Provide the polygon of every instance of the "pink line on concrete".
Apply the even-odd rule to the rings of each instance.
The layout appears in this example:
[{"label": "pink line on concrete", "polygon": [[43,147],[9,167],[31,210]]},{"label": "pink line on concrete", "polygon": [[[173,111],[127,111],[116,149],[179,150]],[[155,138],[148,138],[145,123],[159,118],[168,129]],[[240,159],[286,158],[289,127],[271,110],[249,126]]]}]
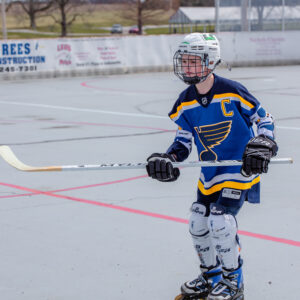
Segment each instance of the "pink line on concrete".
[{"label": "pink line on concrete", "polygon": [[[31,192],[36,194],[36,193],[53,197],[70,200],[79,202],[89,204],[105,207],[123,211],[137,214],[149,216],[157,218],[169,220],[182,223],[187,223],[187,220],[175,217],[159,214],[157,213],[153,213],[131,208],[109,204],[92,200],[82,199],[84,198],[79,198],[71,196],[67,196],[55,194],[50,192],[46,192],[38,190],[20,186],[12,184],[0,182],[0,186],[1,185],[8,187],[26,191]],[[145,177],[147,176],[142,176]]]},{"label": "pink line on concrete", "polygon": [[[62,189],[47,191],[49,193],[55,193],[67,191],[82,189],[108,185],[126,182],[139,179],[146,178],[149,176],[147,175],[140,175],[142,176],[131,177],[129,178],[112,181],[111,181],[100,183],[89,185],[80,186]],[[20,194],[14,195],[10,195],[0,196],[0,199],[8,198],[12,198],[25,196],[29,196],[41,194],[46,193],[43,191],[39,191],[32,193]]]},{"label": "pink line on concrete", "polygon": [[59,192],[75,190],[80,189],[96,187],[101,186],[109,185],[113,184],[126,182],[139,179],[146,178],[149,176],[147,175],[142,175],[140,176],[132,177],[124,179],[119,180],[111,181],[95,184],[82,186],[69,188],[56,190],[52,191],[51,192],[51,193],[55,193]]},{"label": "pink line on concrete", "polygon": [[[104,203],[86,199],[69,196],[60,195],[50,192],[46,192],[34,189],[24,187],[12,184],[0,182],[0,186],[1,185],[17,189],[22,190],[36,194],[40,194],[58,198],[65,199],[88,204],[100,206],[113,209],[127,212],[157,218],[172,221],[179,223],[188,224],[188,220],[180,218],[154,213],[144,211],[116,205]],[[292,240],[265,235],[253,233],[245,231],[240,230],[238,233],[245,236],[281,243],[293,246],[300,247],[300,242]]]},{"label": "pink line on concrete", "polygon": [[245,236],[252,237],[260,239],[267,240],[280,243],[288,244],[294,246],[300,247],[300,242],[298,241],[290,240],[282,238],[272,237],[274,236],[265,235],[261,234],[253,233],[246,231],[239,230],[238,233]]},{"label": "pink line on concrete", "polygon": [[40,194],[42,193],[40,192],[36,193],[32,193],[20,194],[10,195],[0,196],[0,199],[3,199],[14,198],[28,196]]}]

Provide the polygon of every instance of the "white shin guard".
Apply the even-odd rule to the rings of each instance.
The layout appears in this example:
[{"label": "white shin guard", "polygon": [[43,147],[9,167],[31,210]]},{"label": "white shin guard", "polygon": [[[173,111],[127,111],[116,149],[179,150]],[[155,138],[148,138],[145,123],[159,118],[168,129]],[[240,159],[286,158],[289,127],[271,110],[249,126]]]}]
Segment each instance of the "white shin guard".
[{"label": "white shin guard", "polygon": [[240,246],[238,242],[237,233],[237,224],[236,220],[234,216],[230,214],[226,214],[221,210],[223,209],[216,206],[211,209],[211,213],[208,218],[208,223],[209,229],[211,233],[212,241],[216,250],[223,267],[227,269],[237,269],[239,265],[239,258]]},{"label": "white shin guard", "polygon": [[205,217],[206,211],[206,206],[196,202],[192,204],[191,209],[192,213],[189,220],[189,228],[193,241],[194,247],[199,257],[202,266],[208,267],[217,265],[216,253],[215,248],[212,242],[208,226],[208,217]]}]

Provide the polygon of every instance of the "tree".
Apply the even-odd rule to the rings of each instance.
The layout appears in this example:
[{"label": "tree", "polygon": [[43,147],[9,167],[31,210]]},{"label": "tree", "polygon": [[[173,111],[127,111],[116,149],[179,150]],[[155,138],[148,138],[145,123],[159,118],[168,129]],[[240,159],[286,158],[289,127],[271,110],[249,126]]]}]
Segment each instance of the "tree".
[{"label": "tree", "polygon": [[126,3],[126,9],[125,9],[123,14],[126,18],[131,19],[135,19],[139,30],[139,34],[142,34],[142,29],[144,24],[149,21],[156,15],[162,12],[162,11],[166,11],[170,9],[170,0],[127,0]]},{"label": "tree", "polygon": [[76,18],[82,15],[82,14],[78,8],[87,2],[84,0],[77,0],[79,1],[71,0],[53,0],[55,5],[59,12],[59,17],[55,16],[57,15],[52,14],[52,18],[56,21],[55,22],[59,24],[61,28],[61,36],[63,37],[67,36],[68,29],[72,23],[76,20]]},{"label": "tree", "polygon": [[271,8],[271,9],[275,6],[282,6],[282,0],[266,0],[262,1],[256,0],[252,0],[251,2],[251,6],[256,8],[258,17],[258,21],[256,30],[263,30],[264,14],[264,10],[266,6],[272,7]]},{"label": "tree", "polygon": [[35,29],[36,29],[36,21],[37,15],[49,9],[53,4],[53,0],[39,1],[41,0],[27,0],[23,1],[14,1],[14,3],[19,4],[29,17],[30,21],[30,28]]}]

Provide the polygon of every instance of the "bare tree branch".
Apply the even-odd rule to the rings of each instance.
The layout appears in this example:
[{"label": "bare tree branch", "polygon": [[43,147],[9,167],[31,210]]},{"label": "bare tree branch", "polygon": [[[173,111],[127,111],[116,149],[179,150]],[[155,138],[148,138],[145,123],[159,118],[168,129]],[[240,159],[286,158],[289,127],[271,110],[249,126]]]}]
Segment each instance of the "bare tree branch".
[{"label": "bare tree branch", "polygon": [[85,0],[53,0],[55,3],[57,10],[59,11],[60,17],[56,22],[56,23],[60,24],[61,30],[61,36],[63,37],[67,36],[68,27],[70,27],[77,17],[81,16],[84,13],[80,13],[75,9],[87,3]]},{"label": "bare tree branch", "polygon": [[43,12],[47,10],[53,5],[53,1],[51,0],[46,1],[48,2],[41,2],[38,0],[28,0],[22,1],[18,0],[20,1],[16,1],[13,3],[20,5],[25,12],[29,17],[30,21],[30,26],[32,29],[36,29],[36,19],[39,13]]},{"label": "bare tree branch", "polygon": [[75,21],[78,16],[79,18],[79,14],[75,14],[75,16],[74,14],[72,18],[68,23],[67,21],[67,26],[69,26]]},{"label": "bare tree branch", "polygon": [[51,17],[54,21],[55,23],[59,23],[60,21],[60,20],[56,18],[54,14],[52,14],[48,16]]},{"label": "bare tree branch", "polygon": [[127,0],[126,2],[125,0],[126,8],[123,12],[123,16],[124,16],[129,19],[135,19],[138,27],[139,29],[139,34],[142,34],[142,28],[144,24],[152,18],[156,16],[163,11],[166,11],[170,9],[170,0]]},{"label": "bare tree branch", "polygon": [[11,7],[12,7],[14,3],[12,2],[11,2],[7,5],[6,6],[5,11],[8,12]]}]

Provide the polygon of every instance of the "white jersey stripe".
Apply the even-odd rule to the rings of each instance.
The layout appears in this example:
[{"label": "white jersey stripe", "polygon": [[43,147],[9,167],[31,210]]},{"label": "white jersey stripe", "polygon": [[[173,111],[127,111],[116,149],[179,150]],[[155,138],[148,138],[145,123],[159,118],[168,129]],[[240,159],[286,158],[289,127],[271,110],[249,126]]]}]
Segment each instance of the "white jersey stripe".
[{"label": "white jersey stripe", "polygon": [[253,175],[249,177],[244,177],[242,174],[238,173],[227,173],[215,176],[212,180],[208,181],[205,181],[205,179],[203,173],[201,173],[200,178],[200,180],[204,186],[205,189],[208,189],[214,185],[224,181],[227,180],[231,180],[229,181],[235,180],[240,181],[245,183],[250,182],[252,182],[254,178],[258,176],[259,175]]}]

